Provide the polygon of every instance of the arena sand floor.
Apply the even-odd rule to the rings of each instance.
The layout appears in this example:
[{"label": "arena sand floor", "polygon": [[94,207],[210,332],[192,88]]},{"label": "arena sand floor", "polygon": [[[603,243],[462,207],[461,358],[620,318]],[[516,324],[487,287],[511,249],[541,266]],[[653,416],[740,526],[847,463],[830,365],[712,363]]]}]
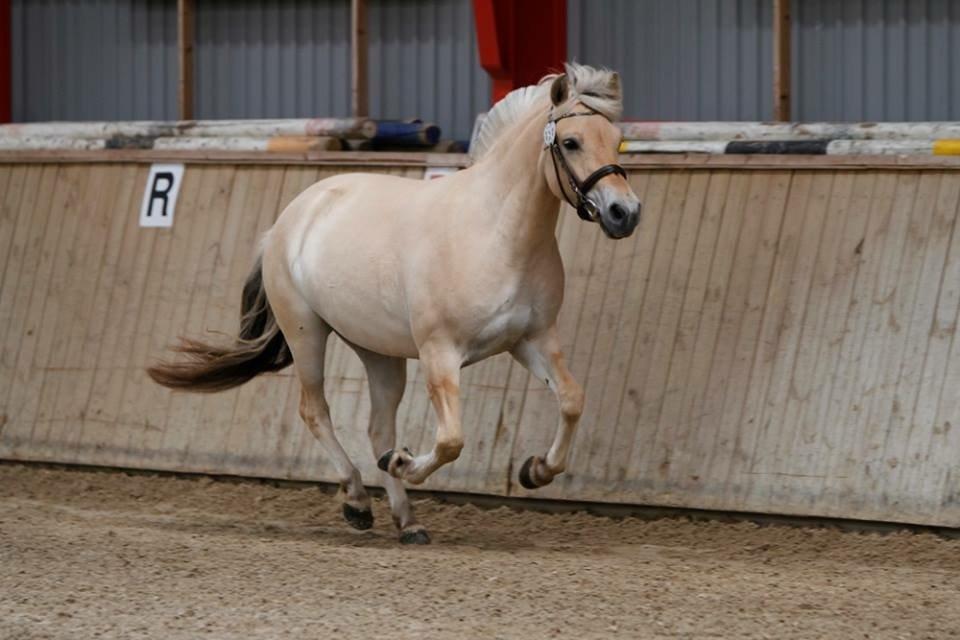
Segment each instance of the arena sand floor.
[{"label": "arena sand floor", "polygon": [[0,637],[7,639],[46,638],[499,638],[960,638],[960,540],[907,531],[863,533],[827,528],[670,519],[607,518],[581,513],[552,514],[417,500],[417,510],[435,542],[423,548],[398,545],[385,502],[375,501],[376,527],[361,533],[343,523],[335,497],[315,486],[52,468],[0,463]]}]

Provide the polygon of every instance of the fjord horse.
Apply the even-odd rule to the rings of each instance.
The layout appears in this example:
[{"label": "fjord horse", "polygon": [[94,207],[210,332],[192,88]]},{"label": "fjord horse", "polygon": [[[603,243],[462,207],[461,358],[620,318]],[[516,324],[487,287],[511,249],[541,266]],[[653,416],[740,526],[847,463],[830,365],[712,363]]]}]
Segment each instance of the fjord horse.
[{"label": "fjord horse", "polygon": [[[539,84],[514,91],[490,109],[471,151],[475,163],[463,171],[431,182],[360,173],[338,175],[313,184],[289,204],[266,235],[243,292],[241,329],[235,342],[223,347],[185,338],[176,349],[188,357],[148,369],[154,381],[175,389],[216,391],[240,385],[257,375],[293,364],[302,387],[300,415],[334,463],[342,487],[344,516],[351,525],[363,529],[373,525],[369,499],[360,475],[335,436],[324,391],[324,354],[329,335],[334,332],[355,350],[367,370],[371,400],[369,434],[402,543],[428,543],[430,535],[415,520],[402,481],[419,484],[441,466],[457,459],[464,442],[460,414],[459,384],[461,367],[507,351],[557,395],[560,422],[551,447],[544,455],[527,458],[518,476],[525,488],[543,487],[566,468],[569,448],[582,411],[585,396],[565,364],[556,326],[564,289],[564,271],[555,235],[561,201],[567,201],[584,220],[594,222],[611,238],[629,237],[639,221],[640,205],[616,159],[621,133],[613,123],[622,111],[620,79],[614,72],[568,63],[564,74],[547,76]],[[417,455],[395,445],[395,416],[404,391],[408,358],[419,358],[438,421],[433,449]]]}]

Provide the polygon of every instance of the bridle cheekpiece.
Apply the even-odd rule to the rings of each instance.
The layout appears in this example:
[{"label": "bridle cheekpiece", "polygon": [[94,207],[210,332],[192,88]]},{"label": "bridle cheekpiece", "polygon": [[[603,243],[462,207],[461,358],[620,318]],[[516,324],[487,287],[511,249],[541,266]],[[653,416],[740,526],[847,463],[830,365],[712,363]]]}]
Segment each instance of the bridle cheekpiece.
[{"label": "bridle cheekpiece", "polygon": [[[603,115],[592,109],[586,112],[571,112],[558,116],[550,118],[543,129],[544,148],[550,148],[554,168],[558,186],[565,199],[577,212],[579,217],[585,221],[598,222],[600,211],[598,205],[586,195],[600,180],[609,175],[616,174],[626,178],[627,174],[623,167],[618,164],[607,164],[592,172],[584,181],[580,182],[564,157],[557,135],[557,122],[563,119],[573,117]],[[560,176],[560,166],[562,166],[567,178],[569,188],[577,198],[575,203],[563,187]]]}]

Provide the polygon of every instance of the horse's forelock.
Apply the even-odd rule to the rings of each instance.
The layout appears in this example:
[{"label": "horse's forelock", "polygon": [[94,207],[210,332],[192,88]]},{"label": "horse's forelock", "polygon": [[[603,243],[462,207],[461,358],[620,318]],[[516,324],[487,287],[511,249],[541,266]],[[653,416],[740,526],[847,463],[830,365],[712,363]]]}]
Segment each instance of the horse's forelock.
[{"label": "horse's forelock", "polygon": [[[579,102],[603,115],[611,121],[618,121],[622,114],[622,92],[619,76],[616,72],[602,68],[596,68],[575,63],[566,63],[565,70],[569,86],[566,104]],[[555,78],[555,75],[546,77],[542,82],[548,78]]]}]

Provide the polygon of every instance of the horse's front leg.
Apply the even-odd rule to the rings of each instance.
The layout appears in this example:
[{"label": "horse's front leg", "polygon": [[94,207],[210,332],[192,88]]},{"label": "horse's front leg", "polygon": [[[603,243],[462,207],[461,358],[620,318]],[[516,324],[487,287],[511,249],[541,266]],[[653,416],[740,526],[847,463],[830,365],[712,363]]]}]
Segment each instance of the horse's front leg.
[{"label": "horse's front leg", "polygon": [[379,467],[393,476],[418,485],[440,467],[458,458],[463,445],[459,393],[460,369],[463,359],[457,350],[447,345],[425,344],[420,350],[420,362],[425,372],[428,390],[438,421],[434,448],[428,453],[414,457],[406,448],[398,451],[391,450],[382,455],[378,462]]},{"label": "horse's front leg", "polygon": [[511,352],[514,358],[523,365],[537,378],[544,381],[557,397],[560,410],[559,424],[552,444],[545,457],[532,456],[525,461],[519,472],[519,481],[524,488],[533,489],[549,484],[554,477],[565,470],[570,446],[582,413],[584,401],[584,392],[566,366],[560,347],[556,326],[551,327],[536,337],[526,339],[517,344]]}]

